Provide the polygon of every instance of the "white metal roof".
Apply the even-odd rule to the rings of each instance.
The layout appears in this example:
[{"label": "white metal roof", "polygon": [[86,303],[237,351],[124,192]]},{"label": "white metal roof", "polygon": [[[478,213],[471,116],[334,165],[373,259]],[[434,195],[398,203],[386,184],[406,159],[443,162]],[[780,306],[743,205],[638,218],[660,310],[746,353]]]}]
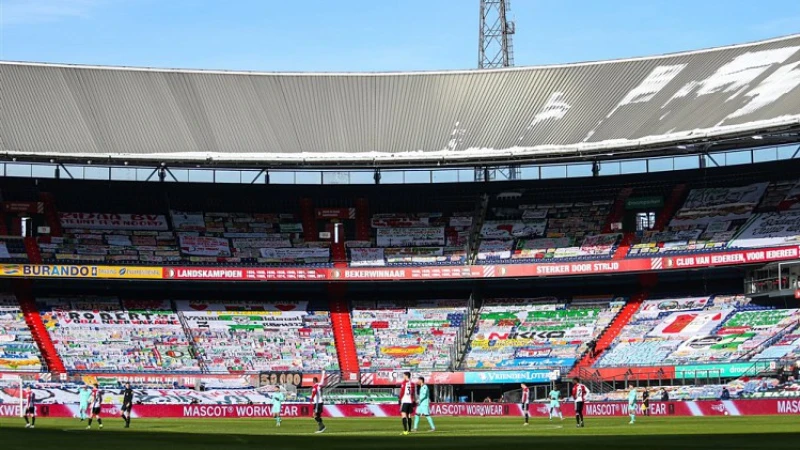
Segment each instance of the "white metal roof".
[{"label": "white metal roof", "polygon": [[97,67],[9,62],[0,62],[0,153],[22,157],[80,157],[117,160],[206,161],[261,164],[280,163],[304,164],[341,162],[370,164],[459,160],[474,158],[562,157],[602,151],[625,152],[633,149],[800,125],[800,34],[751,44],[646,58],[552,66],[476,71],[388,73],[268,73]]}]

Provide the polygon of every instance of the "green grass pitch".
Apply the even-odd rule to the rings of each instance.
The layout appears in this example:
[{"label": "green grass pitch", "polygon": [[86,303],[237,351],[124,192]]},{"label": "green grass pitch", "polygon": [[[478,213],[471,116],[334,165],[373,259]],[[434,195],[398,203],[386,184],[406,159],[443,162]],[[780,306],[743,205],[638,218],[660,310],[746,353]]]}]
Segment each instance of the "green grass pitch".
[{"label": "green grass pitch", "polygon": [[636,425],[628,425],[627,418],[587,418],[586,428],[576,430],[573,418],[551,422],[541,419],[532,419],[529,427],[523,427],[521,419],[436,417],[437,432],[428,434],[426,421],[421,419],[419,433],[403,437],[401,418],[361,419],[326,419],[327,431],[323,434],[314,434],[316,424],[310,419],[285,419],[278,429],[272,419],[230,419],[134,420],[131,429],[124,429],[120,418],[105,418],[104,429],[85,430],[86,423],[70,419],[38,419],[35,429],[25,429],[21,418],[3,418],[0,422],[0,449],[159,450],[250,449],[269,450],[448,449],[477,449],[510,450],[520,448],[561,449],[632,449],[643,450],[666,449],[760,449],[800,449],[800,416],[774,417],[640,418]]}]

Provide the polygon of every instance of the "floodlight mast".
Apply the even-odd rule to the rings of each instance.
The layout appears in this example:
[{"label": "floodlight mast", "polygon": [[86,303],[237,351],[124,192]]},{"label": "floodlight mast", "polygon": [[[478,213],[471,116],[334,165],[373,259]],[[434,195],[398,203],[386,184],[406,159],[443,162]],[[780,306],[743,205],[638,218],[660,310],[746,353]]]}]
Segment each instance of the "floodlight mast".
[{"label": "floodlight mast", "polygon": [[510,67],[514,66],[512,38],[515,32],[515,22],[509,19],[510,5],[510,0],[480,0],[480,7],[479,61],[478,68],[483,69]]},{"label": "floodlight mast", "polygon": [[[510,0],[480,0],[479,60],[478,65],[479,69],[491,69],[509,67],[514,65],[512,38],[515,32],[515,22],[509,18]],[[520,178],[520,166],[513,166],[474,168],[474,181],[491,181],[496,179],[515,180]]]}]

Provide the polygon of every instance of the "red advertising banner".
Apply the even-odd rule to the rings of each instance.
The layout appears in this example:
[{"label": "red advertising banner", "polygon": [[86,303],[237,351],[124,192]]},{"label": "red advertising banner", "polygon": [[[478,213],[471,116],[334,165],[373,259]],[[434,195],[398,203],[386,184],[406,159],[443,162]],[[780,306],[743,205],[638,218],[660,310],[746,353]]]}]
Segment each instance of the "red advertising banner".
[{"label": "red advertising banner", "polygon": [[355,219],[356,211],[355,213],[355,208],[316,208],[315,211],[315,215],[317,219]]},{"label": "red advertising banner", "polygon": [[[261,267],[161,267],[162,279],[175,280],[249,281],[375,281],[512,278],[575,276],[688,269],[760,263],[799,259],[800,247],[796,246],[779,247],[749,250],[741,250],[677,257],[631,258],[616,260],[577,262],[497,265],[427,266],[419,267],[380,267],[312,268],[295,267],[285,268]],[[0,276],[23,276],[38,277],[43,267],[47,269],[48,276],[58,276],[60,266],[20,265],[0,265]]]},{"label": "red advertising banner", "polygon": [[674,366],[656,366],[654,367],[629,367],[601,368],[593,369],[592,374],[600,376],[603,380],[620,379],[628,379],[632,380],[641,379],[651,379],[657,375],[665,379],[674,379],[676,370]]},{"label": "red advertising banner", "polygon": [[[758,400],[651,402],[649,409],[651,416],[709,416],[800,415],[800,399],[764,399]],[[221,405],[133,405],[132,418],[271,418],[271,405]],[[522,415],[521,405],[504,403],[432,403],[431,414],[435,416],[451,416],[472,417],[495,416],[518,417]],[[395,404],[341,404],[324,406],[323,417],[347,418],[394,417],[399,415],[399,406]],[[585,405],[585,417],[628,417],[628,404],[619,402],[590,402]],[[78,405],[50,404],[39,404],[36,409],[41,421],[50,417],[59,418],[78,417]],[[307,404],[283,404],[282,415],[287,418],[310,418],[312,408]],[[549,405],[545,403],[535,403],[529,406],[530,416],[542,418],[548,416]],[[20,404],[0,404],[0,417],[20,416]],[[101,416],[116,418],[120,415],[119,405],[103,405]],[[574,405],[565,401],[562,405],[562,412],[565,417],[574,416]]]}]

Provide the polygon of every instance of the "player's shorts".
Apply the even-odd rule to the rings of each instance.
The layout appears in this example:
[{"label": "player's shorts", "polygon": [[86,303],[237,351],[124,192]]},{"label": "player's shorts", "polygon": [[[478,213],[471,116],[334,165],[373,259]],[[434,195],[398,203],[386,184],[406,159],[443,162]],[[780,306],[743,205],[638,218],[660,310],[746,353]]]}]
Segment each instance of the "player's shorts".
[{"label": "player's shorts", "polygon": [[520,407],[523,412],[528,411],[529,411],[529,403],[522,403],[521,402]]},{"label": "player's shorts", "polygon": [[271,414],[274,415],[280,415],[281,413],[281,406],[277,405],[273,405],[271,409]]},{"label": "player's shorts", "polygon": [[132,405],[128,404],[129,405],[124,405],[121,407],[121,411],[130,413],[132,409]]},{"label": "player's shorts", "polygon": [[430,410],[429,403],[425,402],[427,403],[421,403],[416,407],[415,414],[419,416],[429,416],[430,414]]},{"label": "player's shorts", "polygon": [[101,412],[101,407],[93,407],[92,410],[92,414],[95,415],[99,415]]},{"label": "player's shorts", "polygon": [[634,403],[630,403],[628,407],[629,411],[637,412],[637,405]]},{"label": "player's shorts", "polygon": [[560,408],[560,402],[556,400],[551,400],[550,403],[550,408]]},{"label": "player's shorts", "polygon": [[575,408],[576,414],[583,414],[584,404],[584,402],[575,402]]},{"label": "player's shorts", "polygon": [[402,403],[401,406],[401,413],[409,414],[409,415],[413,413],[414,409],[414,404],[412,403]]},{"label": "player's shorts", "polygon": [[26,415],[36,415],[36,408],[34,407],[28,407],[25,412]]},{"label": "player's shorts", "polygon": [[316,416],[320,416],[321,418],[323,411],[323,404],[321,403],[317,403],[314,407],[314,415]]}]

